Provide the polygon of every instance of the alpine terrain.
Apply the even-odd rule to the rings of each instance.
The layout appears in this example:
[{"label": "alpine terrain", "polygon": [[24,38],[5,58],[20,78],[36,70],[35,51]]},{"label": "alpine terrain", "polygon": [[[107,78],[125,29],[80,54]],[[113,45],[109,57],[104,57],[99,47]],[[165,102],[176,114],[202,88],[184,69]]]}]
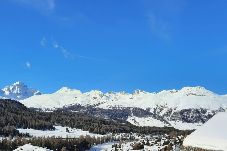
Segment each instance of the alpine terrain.
[{"label": "alpine terrain", "polygon": [[105,93],[95,90],[83,93],[79,90],[72,89],[65,87],[51,94],[42,94],[38,91],[30,89],[26,85],[21,82],[17,82],[10,86],[6,86],[3,90],[3,96],[9,98],[18,100],[29,108],[34,108],[38,110],[47,111],[61,110],[73,112],[81,112],[93,116],[109,119],[117,119],[127,121],[138,126],[154,126],[158,127],[171,126],[178,129],[195,129],[204,123],[212,117],[218,112],[222,112],[226,110],[227,106],[227,95],[218,95],[202,87],[185,87],[179,90],[164,90],[160,92],[148,92],[137,90],[133,93],[119,92],[111,92]]},{"label": "alpine terrain", "polygon": [[0,89],[0,97],[2,98],[6,98],[16,100],[22,100],[30,97],[34,95],[42,95],[40,94],[42,93],[37,90],[36,90],[30,88],[22,82],[18,81],[11,85],[7,86],[6,86],[2,89]]}]

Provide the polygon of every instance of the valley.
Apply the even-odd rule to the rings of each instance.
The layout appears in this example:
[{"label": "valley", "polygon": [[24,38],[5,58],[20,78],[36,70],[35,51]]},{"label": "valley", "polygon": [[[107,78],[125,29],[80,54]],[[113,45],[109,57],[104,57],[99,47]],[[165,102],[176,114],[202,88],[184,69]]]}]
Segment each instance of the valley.
[{"label": "valley", "polygon": [[[127,150],[133,150],[136,144],[138,148],[149,150],[176,150],[183,149],[183,139],[200,127],[219,112],[225,112],[227,106],[226,95],[218,95],[202,87],[186,87],[179,90],[166,90],[156,93],[152,93],[141,91],[136,91],[132,94],[123,92],[113,92],[105,93],[95,90],[83,93],[79,90],[71,89],[65,87],[51,94],[43,94],[38,91],[29,88],[21,82],[17,82],[12,85],[2,89],[2,98],[0,101],[0,109],[1,142],[2,149],[9,150],[13,147],[15,149],[20,146],[28,144],[54,150],[60,150],[65,148],[67,150],[86,150],[90,148],[94,150],[108,146],[102,150]],[[46,145],[49,143],[56,142],[56,138],[59,145]],[[24,99],[12,100],[15,98],[22,98],[23,95]],[[32,95],[27,92],[35,92]],[[195,101],[200,102],[195,104]],[[43,142],[42,144],[37,142]]]}]

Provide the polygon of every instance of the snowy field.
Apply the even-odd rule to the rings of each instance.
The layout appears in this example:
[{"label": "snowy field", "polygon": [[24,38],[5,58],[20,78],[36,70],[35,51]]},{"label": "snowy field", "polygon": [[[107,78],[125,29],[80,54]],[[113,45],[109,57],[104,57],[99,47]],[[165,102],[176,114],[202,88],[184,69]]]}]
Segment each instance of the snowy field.
[{"label": "snowy field", "polygon": [[176,129],[183,130],[193,130],[198,128],[202,125],[204,124],[200,123],[186,123],[185,121],[185,123],[181,121],[168,121],[171,125],[173,127]]},{"label": "snowy field", "polygon": [[[113,142],[109,142],[111,143],[106,143],[97,145],[92,147],[90,150],[91,151],[111,151],[113,150],[112,145],[117,144]],[[134,142],[129,142],[125,143],[122,143],[121,145],[121,149],[124,151],[130,151],[132,150],[132,146],[130,145]],[[153,147],[147,146],[145,144],[144,149],[145,150],[147,150],[158,151],[158,147],[156,146],[151,146]]]},{"label": "snowy field", "polygon": [[[88,135],[92,137],[94,136],[95,137],[101,137],[104,135],[89,133],[88,131],[84,131],[80,129],[70,128],[69,127],[55,126],[55,130],[54,131],[48,130],[45,131],[32,129],[18,129],[20,133],[27,133],[34,137],[54,137],[71,138],[79,138],[80,136],[84,136]],[[66,130],[67,128],[68,130],[68,131]]]},{"label": "snowy field", "polygon": [[24,145],[14,150],[15,151],[51,151],[51,150],[39,147],[28,144]]},{"label": "snowy field", "polygon": [[220,150],[227,151],[227,112],[222,112],[224,113],[219,113],[217,114],[202,126],[200,127],[194,132],[185,139],[183,145],[187,147],[195,147],[212,150]]},{"label": "snowy field", "polygon": [[[117,144],[113,142],[108,142],[110,143],[99,144],[95,146],[94,146],[89,150],[92,151],[112,151],[115,149],[111,147],[113,146],[111,145]],[[125,142],[127,143],[122,143],[121,145],[121,149],[118,150],[127,151],[136,151],[134,150],[133,149],[131,145],[135,142]],[[150,146],[144,145],[144,149],[142,149],[140,150],[147,151],[160,151],[158,150],[162,149],[164,148],[156,145],[152,146]],[[177,151],[180,149],[178,148],[174,148],[175,151]]]},{"label": "snowy field", "polygon": [[149,126],[153,127],[151,126],[158,127],[166,127],[164,126],[168,127],[172,126],[173,127],[180,130],[191,130],[196,129],[202,125],[202,123],[184,123],[180,121],[167,121],[171,124],[165,123],[162,121],[155,119],[151,117],[141,117],[131,116],[129,117],[128,117],[127,121],[134,125],[139,126]]},{"label": "snowy field", "polygon": [[113,145],[117,142],[108,142],[110,143],[99,144],[94,146],[89,150],[92,151],[108,151],[112,149],[112,145]]},{"label": "snowy field", "polygon": [[162,127],[166,126],[168,125],[163,122],[159,120],[155,119],[151,117],[144,117],[142,118],[134,116],[129,116],[131,117],[128,117],[127,121],[134,125],[139,126],[147,126]]}]

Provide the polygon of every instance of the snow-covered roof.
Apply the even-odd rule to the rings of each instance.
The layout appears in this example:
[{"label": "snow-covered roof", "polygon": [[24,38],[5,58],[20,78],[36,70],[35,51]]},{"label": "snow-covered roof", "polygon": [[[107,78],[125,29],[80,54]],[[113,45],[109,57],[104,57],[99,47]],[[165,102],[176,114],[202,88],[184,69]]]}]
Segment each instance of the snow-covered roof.
[{"label": "snow-covered roof", "polygon": [[187,147],[195,147],[204,149],[215,150],[220,150],[227,151],[227,112],[222,112],[217,114],[203,125],[203,126],[200,127],[194,132],[185,138],[183,145]]}]

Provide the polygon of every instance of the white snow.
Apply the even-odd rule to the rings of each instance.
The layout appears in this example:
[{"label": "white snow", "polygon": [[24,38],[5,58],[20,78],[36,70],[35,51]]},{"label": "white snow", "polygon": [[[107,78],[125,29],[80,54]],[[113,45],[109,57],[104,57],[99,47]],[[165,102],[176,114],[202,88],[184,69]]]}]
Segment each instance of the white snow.
[{"label": "white snow", "polygon": [[94,146],[89,150],[92,151],[111,151],[112,149],[112,145],[116,144],[116,142],[108,142],[110,143],[99,144]]},{"label": "white snow", "polygon": [[100,99],[102,94],[101,95],[99,91],[92,91],[89,93],[82,93],[81,91],[73,89],[70,89],[66,87],[64,87],[52,94],[45,94],[37,96],[34,96],[27,99],[21,101],[21,103],[22,103],[28,107],[32,107],[46,109],[52,109],[59,108],[70,105],[74,104],[87,105],[94,105],[100,103]]},{"label": "white snow", "polygon": [[[99,144],[94,146],[89,150],[92,151],[113,151],[114,149],[113,150],[112,145],[117,144],[119,145],[119,143],[115,142],[108,142],[110,143]],[[132,144],[136,143],[134,142],[136,141],[132,142],[128,141],[130,142],[125,142],[121,143],[121,149],[124,151],[136,151],[134,150],[133,149]],[[141,151],[143,150],[146,151],[158,151],[163,148],[163,147],[156,145],[150,146],[144,145],[144,149],[141,149]],[[176,149],[175,149],[176,151],[178,150]]]},{"label": "white snow", "polygon": [[184,123],[181,121],[168,121],[168,123],[166,123],[157,119],[155,119],[152,117],[141,117],[132,116],[128,117],[127,121],[134,125],[139,126],[161,127],[174,127],[175,129],[184,130],[192,130],[196,129],[202,125],[202,123]]},{"label": "white snow", "polygon": [[168,121],[171,125],[173,127],[176,129],[183,130],[192,130],[196,129],[202,125],[204,124],[202,123],[188,123],[180,121]]},{"label": "white snow", "polygon": [[26,144],[14,150],[15,151],[51,151],[51,150],[39,147],[31,145],[32,144]]},{"label": "white snow", "polygon": [[0,90],[0,95],[1,97],[15,100],[22,100],[30,97],[36,95],[41,95],[41,93],[39,91],[31,89],[32,88],[28,88],[28,86],[21,82],[17,82],[9,86],[7,86]]},{"label": "white snow", "polygon": [[[76,104],[84,106],[94,106],[97,108],[101,108],[105,109],[129,107],[136,108],[148,109],[149,108],[151,112],[157,109],[161,112],[157,113],[161,116],[167,113],[171,108],[175,112],[185,109],[206,109],[209,111],[215,111],[221,109],[219,108],[227,109],[227,95],[219,95],[212,92],[202,87],[185,87],[179,90],[164,90],[158,93],[152,92],[153,93],[138,90],[131,94],[123,92],[114,92],[102,93],[101,91],[93,90],[89,92],[84,93],[79,90],[72,89],[64,87],[54,93],[50,94],[36,95],[20,101],[27,107],[40,108],[44,110],[49,111],[66,106],[74,105]],[[127,119],[132,124],[140,126],[156,126],[161,127],[170,125],[178,129],[195,129],[202,124],[200,123],[183,123],[180,121],[170,121],[166,119],[170,124],[167,124],[153,118],[141,118],[132,116]]]},{"label": "white snow", "polygon": [[[100,137],[104,135],[102,135],[91,133],[87,132],[89,131],[84,131],[80,129],[65,127],[59,126],[55,126],[55,130],[51,131],[52,130],[41,131],[43,130],[27,129],[16,129],[21,133],[29,133],[31,136],[36,137],[54,137],[71,138],[80,138],[78,137],[83,136],[90,135],[91,137],[95,136],[93,137]],[[66,131],[66,128],[68,128],[69,132]]]},{"label": "white snow", "polygon": [[134,116],[129,116],[131,117],[128,117],[127,121],[134,125],[139,126],[150,126],[158,127],[171,126],[167,124],[166,124],[163,122],[159,120],[155,119],[151,117],[148,117],[142,118]]},{"label": "white snow", "polygon": [[227,95],[219,95],[207,90],[203,87],[198,86],[196,87],[184,87],[179,90],[164,90],[158,93],[154,92],[147,92],[140,90],[136,90],[133,94],[122,92],[112,92],[104,93],[100,91],[94,90],[87,92],[83,93],[79,90],[72,89],[64,87],[54,93],[50,94],[45,94],[41,95],[39,91],[28,88],[28,86],[21,82],[17,82],[9,86],[7,86],[0,90],[0,98],[8,98],[18,100],[22,100],[21,102],[28,107],[40,108],[45,109],[55,109],[74,104],[79,104],[84,106],[91,105],[96,105],[101,108],[126,107],[137,107],[145,109],[148,108],[154,108],[157,106],[166,106],[169,108],[173,108],[177,110],[193,108],[201,108],[208,109],[212,110],[222,108],[227,108]]},{"label": "white snow", "polygon": [[184,141],[183,145],[186,146],[196,147],[205,149],[214,150],[220,150],[227,151],[227,112],[223,112],[216,114],[214,117],[207,121],[204,125],[200,127],[194,132],[187,137],[186,138]]},{"label": "white snow", "polygon": [[50,94],[46,94],[34,96],[21,101],[21,102],[28,107],[40,108],[45,109],[55,109],[74,104],[79,104],[84,106],[91,105],[95,105],[100,108],[126,107],[137,107],[145,109],[148,108],[154,108],[157,106],[166,106],[169,108],[173,108],[177,110],[187,109],[192,108],[201,108],[213,110],[217,110],[221,107],[223,108],[227,108],[227,95],[219,95],[212,92],[202,87],[185,87],[180,90],[165,90],[158,93],[151,93],[143,91],[136,91],[131,94],[123,92],[119,92],[103,93],[101,91],[93,90],[89,92],[83,93],[81,91],[67,88],[68,87],[63,87],[63,88],[54,93]]}]

